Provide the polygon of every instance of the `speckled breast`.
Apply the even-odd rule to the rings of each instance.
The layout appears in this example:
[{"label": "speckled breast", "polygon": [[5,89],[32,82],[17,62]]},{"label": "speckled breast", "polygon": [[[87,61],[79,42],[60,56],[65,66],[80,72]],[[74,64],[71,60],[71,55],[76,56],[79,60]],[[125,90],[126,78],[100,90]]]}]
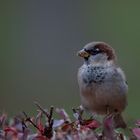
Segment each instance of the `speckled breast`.
[{"label": "speckled breast", "polygon": [[99,84],[103,83],[107,73],[106,72],[105,68],[100,66],[88,66],[84,72],[83,78],[83,82],[88,85],[92,83],[96,83]]}]

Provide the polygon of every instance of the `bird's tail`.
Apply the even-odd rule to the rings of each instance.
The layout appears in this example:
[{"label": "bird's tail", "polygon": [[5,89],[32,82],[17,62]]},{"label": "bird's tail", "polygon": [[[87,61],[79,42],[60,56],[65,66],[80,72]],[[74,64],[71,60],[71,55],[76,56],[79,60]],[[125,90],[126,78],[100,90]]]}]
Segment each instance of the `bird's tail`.
[{"label": "bird's tail", "polygon": [[119,113],[115,115],[114,118],[114,127],[117,128],[126,128],[127,126],[121,114],[119,114]]}]

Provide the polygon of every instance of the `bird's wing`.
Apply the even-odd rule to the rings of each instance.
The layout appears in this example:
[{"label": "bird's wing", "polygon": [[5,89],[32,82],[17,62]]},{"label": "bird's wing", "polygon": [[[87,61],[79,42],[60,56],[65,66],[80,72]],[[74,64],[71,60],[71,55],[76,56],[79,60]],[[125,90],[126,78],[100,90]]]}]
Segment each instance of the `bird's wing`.
[{"label": "bird's wing", "polygon": [[125,75],[122,69],[118,67],[118,68],[115,69],[115,71],[116,79],[119,81],[117,82],[121,84],[119,84],[126,94],[128,90],[128,85],[127,84]]}]

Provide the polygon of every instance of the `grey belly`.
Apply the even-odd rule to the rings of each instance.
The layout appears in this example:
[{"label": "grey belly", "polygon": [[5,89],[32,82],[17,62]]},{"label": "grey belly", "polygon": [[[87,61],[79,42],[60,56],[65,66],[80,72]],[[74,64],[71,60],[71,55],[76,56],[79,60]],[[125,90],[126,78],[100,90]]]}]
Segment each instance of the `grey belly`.
[{"label": "grey belly", "polygon": [[98,85],[94,83],[92,86],[85,86],[85,87],[81,89],[81,98],[83,106],[84,106],[90,110],[99,114],[105,114],[107,111],[108,108],[110,112],[117,111],[122,112],[125,108],[127,103],[126,98],[126,90],[119,86],[114,84],[115,83],[110,83],[110,85],[107,83],[102,84]]}]

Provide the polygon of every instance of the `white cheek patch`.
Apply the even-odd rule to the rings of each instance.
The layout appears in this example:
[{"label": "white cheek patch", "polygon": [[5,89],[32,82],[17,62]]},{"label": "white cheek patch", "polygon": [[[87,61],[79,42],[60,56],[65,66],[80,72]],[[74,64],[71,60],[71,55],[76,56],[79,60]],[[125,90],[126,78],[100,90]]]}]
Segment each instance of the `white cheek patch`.
[{"label": "white cheek patch", "polygon": [[108,61],[108,58],[106,54],[104,53],[100,53],[96,55],[91,55],[89,58],[90,63],[103,63]]}]

